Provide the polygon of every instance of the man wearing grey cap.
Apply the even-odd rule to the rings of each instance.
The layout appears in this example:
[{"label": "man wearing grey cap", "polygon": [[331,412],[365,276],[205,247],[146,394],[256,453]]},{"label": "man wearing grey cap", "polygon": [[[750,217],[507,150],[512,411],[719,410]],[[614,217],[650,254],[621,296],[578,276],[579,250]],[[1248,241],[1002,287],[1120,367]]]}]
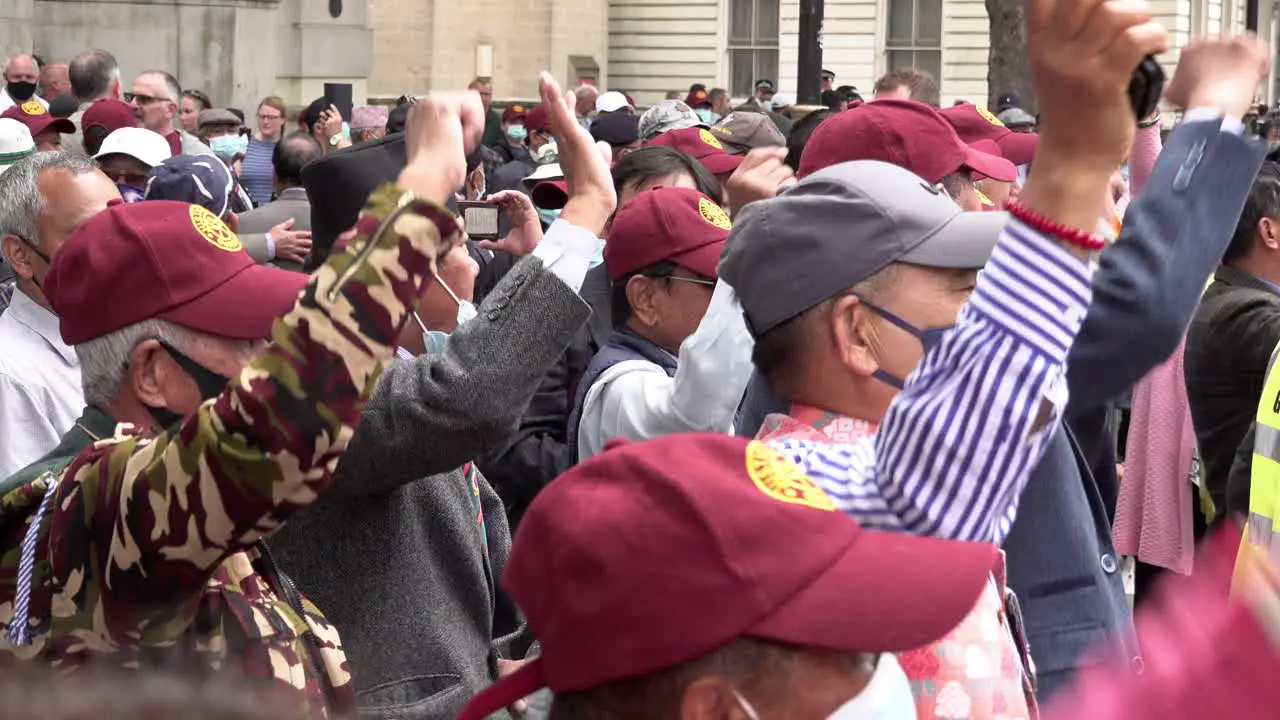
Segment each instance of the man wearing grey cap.
[{"label": "man wearing grey cap", "polygon": [[[874,160],[839,164],[814,174],[772,201],[749,206],[720,269],[738,294],[749,327],[756,339],[753,361],[772,386],[803,417],[834,414],[877,424],[921,356],[955,320],[1008,219],[1003,212],[963,212],[935,186],[896,166]],[[771,414],[761,435],[773,436],[782,419]]]}]

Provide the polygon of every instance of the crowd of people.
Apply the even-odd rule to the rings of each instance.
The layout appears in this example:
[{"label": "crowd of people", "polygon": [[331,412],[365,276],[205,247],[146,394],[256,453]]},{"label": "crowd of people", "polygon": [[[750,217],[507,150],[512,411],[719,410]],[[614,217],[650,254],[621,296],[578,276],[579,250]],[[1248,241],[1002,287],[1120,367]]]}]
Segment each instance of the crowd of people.
[{"label": "crowd of people", "polygon": [[[799,107],[763,79],[744,102],[703,84],[642,109],[625,92],[539,80],[540,102],[494,104],[490,84],[346,110],[322,98],[295,113],[278,97],[263,98],[251,117],[155,69],[124,83],[112,54],[92,48],[62,64],[10,57],[0,100],[0,697],[6,717],[410,718],[965,719],[1271,717],[1270,673],[1280,670],[1280,544],[1271,530],[1280,507],[1280,169],[1244,121],[1269,70],[1269,49],[1250,36],[1195,41],[1183,48],[1161,111],[1138,118],[1128,93],[1132,70],[1169,41],[1143,1],[1029,0],[1025,9],[1036,114],[1008,95],[994,113],[972,101],[941,108],[937,82],[914,68],[887,73],[867,99],[823,70],[823,107]],[[1137,561],[1134,598],[1122,581],[1124,557]]]}]

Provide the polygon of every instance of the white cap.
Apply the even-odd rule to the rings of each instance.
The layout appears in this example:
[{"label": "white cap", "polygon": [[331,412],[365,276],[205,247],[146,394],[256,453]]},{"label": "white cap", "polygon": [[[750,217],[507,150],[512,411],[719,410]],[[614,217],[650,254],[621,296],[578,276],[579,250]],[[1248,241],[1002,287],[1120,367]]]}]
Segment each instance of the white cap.
[{"label": "white cap", "polygon": [[794,102],[791,95],[787,93],[776,93],[772,98],[772,106],[778,108],[788,107],[794,104]]},{"label": "white cap", "polygon": [[530,188],[534,185],[543,180],[559,179],[565,177],[559,163],[546,163],[548,164],[539,165],[532,174],[524,178],[523,182],[526,188]]},{"label": "white cap", "polygon": [[623,93],[616,91],[609,91],[599,96],[596,101],[595,108],[597,112],[615,112],[625,107],[629,107],[633,108]]},{"label": "white cap", "polygon": [[173,155],[167,140],[159,134],[144,128],[126,127],[115,130],[106,137],[94,159],[100,159],[107,155],[120,154],[127,155],[136,159],[151,168],[157,167]]},{"label": "white cap", "polygon": [[0,173],[4,172],[15,163],[35,152],[35,144],[29,130],[26,125],[17,120],[9,118],[0,118]]}]

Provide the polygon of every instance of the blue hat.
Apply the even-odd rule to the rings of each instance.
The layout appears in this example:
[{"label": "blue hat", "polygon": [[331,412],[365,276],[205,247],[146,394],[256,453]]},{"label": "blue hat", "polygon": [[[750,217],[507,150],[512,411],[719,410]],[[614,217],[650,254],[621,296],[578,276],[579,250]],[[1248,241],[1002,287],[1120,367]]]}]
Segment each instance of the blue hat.
[{"label": "blue hat", "polygon": [[166,160],[152,169],[143,200],[173,200],[202,206],[221,219],[228,209],[230,193],[234,185],[229,169],[217,158],[211,155],[177,155]]}]

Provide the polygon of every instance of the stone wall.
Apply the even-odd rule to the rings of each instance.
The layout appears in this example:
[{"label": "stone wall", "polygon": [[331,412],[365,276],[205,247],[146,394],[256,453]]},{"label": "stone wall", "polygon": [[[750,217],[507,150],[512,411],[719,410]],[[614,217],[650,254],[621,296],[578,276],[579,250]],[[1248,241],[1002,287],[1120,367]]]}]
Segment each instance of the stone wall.
[{"label": "stone wall", "polygon": [[251,110],[263,96],[277,94],[296,106],[320,96],[325,81],[352,82],[357,103],[364,97],[372,63],[371,40],[364,0],[344,0],[344,12],[337,20],[329,16],[328,3],[320,0],[221,0],[215,4],[201,0],[133,0],[108,2],[91,0],[0,0],[0,45],[7,53],[32,50],[49,61],[68,61],[77,53],[92,46],[110,51],[119,60],[126,89],[136,74],[153,67],[173,73],[184,87],[203,89],[216,103]]}]

